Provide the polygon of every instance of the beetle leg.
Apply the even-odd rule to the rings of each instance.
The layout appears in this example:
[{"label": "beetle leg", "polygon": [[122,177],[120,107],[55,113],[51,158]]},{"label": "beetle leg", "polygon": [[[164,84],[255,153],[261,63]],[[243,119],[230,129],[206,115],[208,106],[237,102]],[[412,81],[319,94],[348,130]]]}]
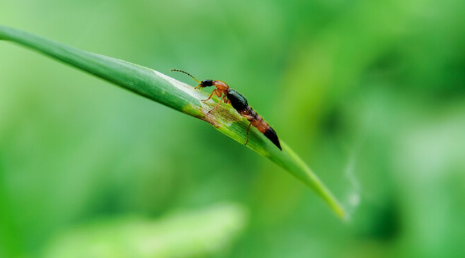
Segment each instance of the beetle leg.
[{"label": "beetle leg", "polygon": [[213,95],[216,91],[216,89],[213,91],[212,91],[208,98],[204,100],[201,101],[204,102],[205,102],[211,99]]},{"label": "beetle leg", "polygon": [[249,115],[242,115],[243,117],[247,119],[247,120],[251,122],[254,118],[253,116]]},{"label": "beetle leg", "polygon": [[224,95],[220,100],[218,103],[215,107],[216,108],[214,108],[207,113],[210,113],[214,111],[214,110],[218,108],[221,103],[226,97],[226,95]]},{"label": "beetle leg", "polygon": [[253,123],[250,123],[247,129],[247,137],[246,141],[244,145],[247,145],[249,138],[249,131],[252,124]]}]

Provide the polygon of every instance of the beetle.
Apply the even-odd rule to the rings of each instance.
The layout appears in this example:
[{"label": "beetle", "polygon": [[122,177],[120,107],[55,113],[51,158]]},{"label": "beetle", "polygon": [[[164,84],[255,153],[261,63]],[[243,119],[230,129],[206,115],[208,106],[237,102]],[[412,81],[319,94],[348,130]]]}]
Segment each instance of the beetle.
[{"label": "beetle", "polygon": [[206,87],[214,86],[215,88],[211,93],[208,98],[201,101],[205,102],[211,99],[214,94],[221,98],[217,105],[211,110],[208,113],[212,112],[218,108],[222,101],[227,104],[230,104],[241,116],[246,118],[250,123],[247,129],[247,138],[245,144],[247,146],[249,135],[249,131],[251,126],[256,127],[258,131],[262,133],[274,144],[281,150],[282,150],[277,134],[271,126],[255,111],[248,105],[248,101],[244,96],[234,89],[230,88],[224,81],[208,79],[200,81],[190,74],[184,71],[176,69],[172,69],[172,71],[180,72],[186,74],[192,78],[199,83],[195,88],[200,90]]}]

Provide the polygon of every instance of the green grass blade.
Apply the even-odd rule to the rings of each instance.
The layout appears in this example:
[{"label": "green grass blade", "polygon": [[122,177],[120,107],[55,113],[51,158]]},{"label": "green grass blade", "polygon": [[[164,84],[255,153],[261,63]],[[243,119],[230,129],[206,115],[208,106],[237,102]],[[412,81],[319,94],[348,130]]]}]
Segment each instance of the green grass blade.
[{"label": "green grass blade", "polygon": [[[50,57],[57,59],[67,64],[90,73],[124,88],[186,114],[204,120],[212,125],[219,131],[242,144],[246,141],[246,130],[249,122],[238,114],[230,105],[223,104],[214,112],[208,113],[216,104],[214,100],[204,103],[200,100],[207,99],[207,94],[154,70],[124,61],[76,49],[35,35],[8,27],[0,26],[0,39],[11,41],[30,48]],[[344,217],[344,210],[331,193],[318,178],[306,165],[281,139],[282,152],[262,134],[255,130],[251,130],[247,147],[268,158],[292,174],[311,188],[326,201],[339,217]]]},{"label": "green grass blade", "polygon": [[246,209],[239,205],[231,203],[225,203],[195,211],[185,210],[176,211],[155,219],[129,215],[98,220],[63,231],[52,240],[45,252],[44,258],[73,258],[92,257],[107,258],[130,257],[175,257],[179,258],[186,257],[223,257],[247,225],[248,218]]}]

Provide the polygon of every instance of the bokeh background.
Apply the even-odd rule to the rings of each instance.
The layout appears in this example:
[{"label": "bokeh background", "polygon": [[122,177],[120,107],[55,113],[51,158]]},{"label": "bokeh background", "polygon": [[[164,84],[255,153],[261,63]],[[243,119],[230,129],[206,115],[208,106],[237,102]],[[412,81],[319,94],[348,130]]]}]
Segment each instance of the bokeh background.
[{"label": "bokeh background", "polygon": [[47,0],[3,0],[0,4],[0,24],[28,31],[82,49],[141,64],[195,85],[188,76],[168,72],[173,68],[183,69],[202,79],[221,79],[247,96],[251,105],[270,122],[278,133],[312,168],[335,194],[350,213],[350,219],[341,222],[311,190],[271,162],[219,133],[207,124],[121,89],[99,79],[8,42],[0,42],[0,257],[86,258],[129,257],[290,257],[464,257],[465,250],[465,2],[461,0],[434,1],[430,0],[349,1],[337,0],[283,1],[237,1],[186,0],[162,1],[84,0],[79,1]]}]

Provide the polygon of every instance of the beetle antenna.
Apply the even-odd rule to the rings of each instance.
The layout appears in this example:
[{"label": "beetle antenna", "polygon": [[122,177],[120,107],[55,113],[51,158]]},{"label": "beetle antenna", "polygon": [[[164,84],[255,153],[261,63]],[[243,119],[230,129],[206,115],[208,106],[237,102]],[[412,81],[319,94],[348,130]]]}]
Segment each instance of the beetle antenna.
[{"label": "beetle antenna", "polygon": [[196,81],[199,83],[202,83],[200,81],[195,78],[195,77],[188,73],[184,71],[176,69],[171,69],[171,71],[181,72],[182,73],[186,74],[191,77]]}]

